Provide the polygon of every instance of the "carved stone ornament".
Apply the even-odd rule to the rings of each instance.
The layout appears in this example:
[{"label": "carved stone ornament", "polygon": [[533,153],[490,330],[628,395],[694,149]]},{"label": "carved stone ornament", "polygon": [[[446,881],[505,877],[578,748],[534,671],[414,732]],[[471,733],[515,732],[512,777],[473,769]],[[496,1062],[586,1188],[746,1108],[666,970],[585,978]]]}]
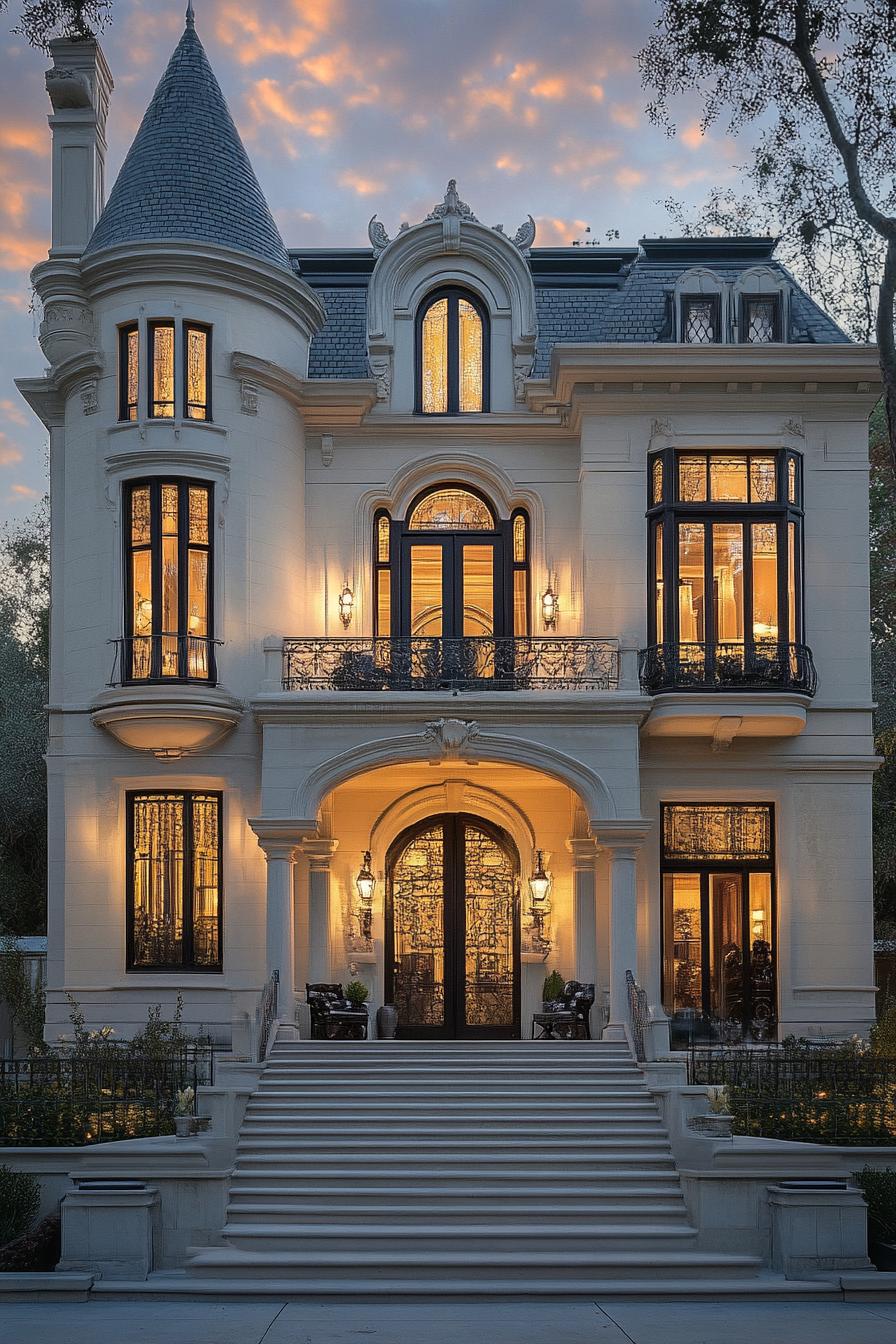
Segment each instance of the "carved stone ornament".
[{"label": "carved stone ornament", "polygon": [[667,418],[655,418],[651,425],[649,446],[652,446],[655,440],[673,435],[674,431],[673,425],[671,420]]},{"label": "carved stone ornament", "polygon": [[535,361],[531,351],[514,352],[513,363],[514,393],[516,401],[523,401],[525,397],[525,381],[530,375]]},{"label": "carved stone ornament", "polygon": [[794,418],[789,418],[783,422],[781,428],[783,433],[802,438],[806,437],[802,420]]},{"label": "carved stone ornament", "polygon": [[443,201],[437,205],[433,209],[425,218],[425,222],[441,220],[447,216],[456,216],[474,222],[479,222],[467,203],[460,199],[457,189],[456,179],[449,180]]},{"label": "carved stone ornament", "polygon": [[88,415],[94,414],[99,410],[98,397],[98,385],[95,379],[84,383],[79,390],[79,393],[82,405],[83,414]]},{"label": "carved stone ornament", "polygon": [[240,384],[240,395],[241,403],[240,408],[242,413],[255,416],[258,412],[258,389],[257,384],[243,379]]},{"label": "carved stone ornament", "polygon": [[321,437],[321,442],[320,449],[322,465],[325,467],[330,467],[332,463],[334,455],[334,442],[333,435],[324,433]]},{"label": "carved stone ornament", "polygon": [[530,213],[526,220],[518,229],[516,233],[513,237],[512,241],[520,250],[524,256],[527,256],[534,242],[536,234],[536,225],[534,220]]},{"label": "carved stone ornament", "polygon": [[439,750],[442,760],[457,760],[463,755],[469,743],[481,734],[478,723],[454,719],[443,719],[426,723],[423,733],[423,737],[435,743]]},{"label": "carved stone ornament", "polygon": [[392,359],[389,353],[379,353],[369,355],[369,363],[372,375],[376,382],[377,401],[388,401],[391,394],[392,368]]},{"label": "carved stone ornament", "polygon": [[92,106],[91,90],[89,81],[85,73],[73,69],[55,66],[46,72],[45,85],[55,112],[64,109],[86,109]]},{"label": "carved stone ornament", "polygon": [[391,241],[387,233],[383,224],[378,220],[375,214],[370,220],[368,224],[368,235],[375,256],[378,256],[388,246]]},{"label": "carved stone ornament", "polygon": [[93,314],[85,302],[52,300],[45,305],[39,331],[39,341],[43,352],[50,364],[54,366],[75,355],[83,354],[92,349],[94,342],[94,325]]}]

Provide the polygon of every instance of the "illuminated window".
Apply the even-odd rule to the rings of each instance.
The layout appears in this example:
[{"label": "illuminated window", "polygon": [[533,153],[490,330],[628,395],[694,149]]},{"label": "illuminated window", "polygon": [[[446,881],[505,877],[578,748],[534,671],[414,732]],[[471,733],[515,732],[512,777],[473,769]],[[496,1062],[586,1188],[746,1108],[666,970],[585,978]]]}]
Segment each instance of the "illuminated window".
[{"label": "illuminated window", "polygon": [[741,297],[740,316],[740,338],[742,342],[760,344],[781,341],[780,300],[779,295],[745,296]]},{"label": "illuminated window", "polygon": [[387,512],[378,512],[374,521],[374,634],[381,637],[389,637],[392,631],[391,589],[392,585],[391,544],[391,520]]},{"label": "illuminated window", "polygon": [[[669,676],[673,658],[680,684],[755,682],[769,685],[784,677],[795,646],[803,640],[798,566],[801,519],[798,464],[793,456],[782,452],[742,453],[677,451],[669,449],[651,458],[649,502],[651,537],[649,558],[653,599],[650,605],[651,645],[669,644],[660,676]],[[662,459],[666,481],[675,481],[675,490],[657,491],[657,465]]]},{"label": "illuminated window", "polygon": [[484,308],[477,298],[460,290],[448,288],[430,295],[421,307],[417,320],[417,411],[426,414],[459,414],[488,410],[488,319]]},{"label": "illuminated window", "polygon": [[772,805],[756,803],[679,803],[662,805],[663,1002],[670,1019],[673,1049],[698,1041],[770,1040],[774,1037],[777,1020],[775,977],[774,835]]},{"label": "illuminated window", "polygon": [[138,325],[132,324],[119,330],[119,420],[137,421],[139,413],[139,339]]},{"label": "illuminated window", "polygon": [[149,413],[152,418],[173,418],[175,411],[175,327],[173,322],[155,322],[149,324],[149,384],[150,390]]},{"label": "illuminated window", "polygon": [[221,797],[220,793],[161,791],[133,793],[127,795],[128,854],[127,859],[127,882],[128,970],[190,969],[204,971],[222,970],[221,833]]},{"label": "illuminated window", "polygon": [[184,363],[185,367],[184,390],[184,418],[196,420],[211,420],[210,391],[210,357],[211,333],[207,327],[184,323]]},{"label": "illuminated window", "polygon": [[487,504],[477,495],[458,487],[438,489],[428,494],[414,506],[407,525],[408,530],[471,531],[492,531],[495,526],[494,518]]},{"label": "illuminated window", "polygon": [[212,536],[211,529],[212,487],[205,484],[180,480],[128,483],[124,500],[127,578],[124,651],[124,680],[136,681],[169,679],[215,681],[212,629]]}]

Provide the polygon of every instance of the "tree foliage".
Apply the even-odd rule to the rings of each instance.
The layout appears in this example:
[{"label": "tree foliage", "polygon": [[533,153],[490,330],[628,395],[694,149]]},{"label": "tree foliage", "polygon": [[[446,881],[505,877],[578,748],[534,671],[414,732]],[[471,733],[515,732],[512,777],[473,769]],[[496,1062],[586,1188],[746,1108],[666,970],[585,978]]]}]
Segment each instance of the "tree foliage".
[{"label": "tree foliage", "polygon": [[[664,0],[655,33],[638,56],[643,82],[655,95],[647,110],[653,121],[673,133],[672,103],[696,91],[702,99],[702,128],[723,121],[729,134],[760,133],[747,175],[759,203],[773,215],[817,284],[862,297],[846,321],[854,331],[868,326],[871,312],[884,383],[890,454],[896,465],[896,151],[896,4],[891,0]],[[724,193],[716,193],[716,204],[725,206]]]},{"label": "tree foliage", "polygon": [[49,586],[49,509],[45,500],[28,519],[0,533],[0,933],[31,934],[44,932],[46,925],[46,771],[47,725]]},{"label": "tree foliage", "polygon": [[[110,20],[111,0],[39,0],[39,3],[25,3],[21,5],[21,17],[14,31],[23,35],[30,44],[46,51],[50,40],[61,35],[75,40],[90,38],[104,29]],[[9,9],[9,0],[0,0],[0,12]]]}]

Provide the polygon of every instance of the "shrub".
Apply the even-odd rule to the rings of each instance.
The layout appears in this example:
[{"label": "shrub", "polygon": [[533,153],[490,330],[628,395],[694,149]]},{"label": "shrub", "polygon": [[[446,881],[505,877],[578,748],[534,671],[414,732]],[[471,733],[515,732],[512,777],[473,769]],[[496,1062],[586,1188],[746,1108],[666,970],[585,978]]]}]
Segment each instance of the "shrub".
[{"label": "shrub", "polygon": [[362,1006],[366,1001],[369,995],[369,991],[366,985],[356,979],[347,984],[345,991],[346,998],[357,1007]]},{"label": "shrub", "polygon": [[871,1028],[869,1035],[870,1047],[873,1054],[888,1057],[896,1057],[896,999],[889,999],[882,1007],[880,1015],[877,1021]]},{"label": "shrub", "polygon": [[554,970],[545,978],[542,993],[542,998],[544,1002],[549,1002],[556,999],[562,994],[565,982],[559,972]]},{"label": "shrub", "polygon": [[867,1166],[853,1176],[864,1195],[868,1204],[869,1234],[871,1240],[890,1242],[896,1242],[896,1170],[889,1168],[879,1171]]},{"label": "shrub", "polygon": [[59,1214],[52,1214],[41,1220],[33,1231],[19,1237],[0,1250],[0,1273],[25,1273],[53,1271],[61,1257],[61,1218]]},{"label": "shrub", "polygon": [[0,1166],[0,1247],[21,1236],[28,1229],[38,1210],[40,1199],[40,1186],[38,1180],[31,1174],[14,1170],[6,1166]]}]

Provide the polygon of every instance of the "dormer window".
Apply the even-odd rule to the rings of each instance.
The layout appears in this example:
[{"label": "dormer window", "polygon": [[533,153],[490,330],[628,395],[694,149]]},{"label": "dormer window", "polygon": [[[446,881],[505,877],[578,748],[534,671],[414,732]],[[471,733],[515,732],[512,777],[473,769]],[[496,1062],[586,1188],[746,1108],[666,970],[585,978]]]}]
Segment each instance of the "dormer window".
[{"label": "dormer window", "polygon": [[761,295],[757,296],[743,295],[741,299],[740,320],[740,338],[743,343],[753,343],[757,344],[777,342],[781,340],[780,321],[780,300],[778,295]]},{"label": "dormer window", "polygon": [[681,329],[683,342],[690,344],[712,344],[721,342],[721,307],[718,295],[698,295],[682,297]]},{"label": "dormer window", "polygon": [[417,413],[447,415],[481,412],[488,409],[488,316],[481,302],[469,292],[454,288],[445,288],[430,294],[420,307],[417,319]]}]

